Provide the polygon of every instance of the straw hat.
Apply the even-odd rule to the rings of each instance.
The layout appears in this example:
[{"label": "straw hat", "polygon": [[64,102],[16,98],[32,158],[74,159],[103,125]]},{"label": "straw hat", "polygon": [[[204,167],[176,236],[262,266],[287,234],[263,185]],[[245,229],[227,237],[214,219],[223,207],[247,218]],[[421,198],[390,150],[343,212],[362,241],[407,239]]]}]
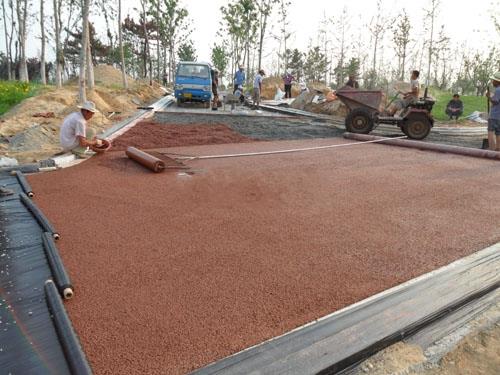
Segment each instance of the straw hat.
[{"label": "straw hat", "polygon": [[497,71],[494,75],[490,77],[491,82],[492,81],[495,81],[500,82],[500,71]]},{"label": "straw hat", "polygon": [[83,105],[77,107],[80,109],[83,109],[93,113],[97,112],[97,110],[95,106],[94,102],[90,101],[85,101]]}]

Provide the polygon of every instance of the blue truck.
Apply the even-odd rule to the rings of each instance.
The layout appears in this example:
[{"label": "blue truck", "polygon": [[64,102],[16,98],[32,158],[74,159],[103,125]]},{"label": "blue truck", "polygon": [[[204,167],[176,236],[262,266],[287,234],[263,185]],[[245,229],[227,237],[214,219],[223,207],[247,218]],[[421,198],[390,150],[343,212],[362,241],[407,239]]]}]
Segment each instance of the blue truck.
[{"label": "blue truck", "polygon": [[179,62],[177,66],[174,89],[174,94],[179,105],[181,105],[186,102],[202,102],[208,107],[212,98],[212,87],[211,68],[210,64],[201,62]]}]

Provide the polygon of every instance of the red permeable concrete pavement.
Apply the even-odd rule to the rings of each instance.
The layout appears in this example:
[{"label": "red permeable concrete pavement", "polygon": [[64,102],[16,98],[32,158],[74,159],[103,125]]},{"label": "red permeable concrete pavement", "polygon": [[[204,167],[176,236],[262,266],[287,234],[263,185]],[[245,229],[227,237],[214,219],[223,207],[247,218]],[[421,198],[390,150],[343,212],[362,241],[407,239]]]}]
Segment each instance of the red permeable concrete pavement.
[{"label": "red permeable concrete pavement", "polygon": [[[500,238],[498,193],[500,189],[500,163],[493,161],[378,145],[363,145],[329,150],[255,157],[190,161],[194,175],[178,175],[176,171],[154,174],[130,161],[120,152],[103,155],[62,171],[31,176],[30,181],[36,193],[36,201],[63,236],[58,246],[76,289],[75,298],[65,303],[95,374],[181,374],[283,333],[381,291],[498,242]],[[302,147],[347,142],[335,140],[268,142],[178,148],[171,151],[185,154],[216,154]]]}]

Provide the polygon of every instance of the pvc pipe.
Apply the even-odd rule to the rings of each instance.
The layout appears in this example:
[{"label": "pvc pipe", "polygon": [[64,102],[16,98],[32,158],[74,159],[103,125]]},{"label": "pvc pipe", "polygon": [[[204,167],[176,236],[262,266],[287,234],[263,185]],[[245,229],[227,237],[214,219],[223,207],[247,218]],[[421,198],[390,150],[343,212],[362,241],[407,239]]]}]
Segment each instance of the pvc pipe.
[{"label": "pvc pipe", "polygon": [[156,173],[163,171],[165,168],[165,164],[162,160],[151,155],[145,152],[133,147],[128,147],[126,151],[126,155],[131,159],[135,161]]},{"label": "pvc pipe", "polygon": [[55,329],[63,350],[67,362],[72,375],[91,375],[92,371],[88,362],[69,318],[64,308],[63,304],[53,280],[47,280],[45,283],[45,292],[46,302],[54,323]]},{"label": "pvc pipe", "polygon": [[28,197],[33,198],[34,196],[34,194],[30,185],[21,171],[17,170],[13,172],[14,173],[18,180],[23,190],[26,194]]},{"label": "pvc pipe", "polygon": [[30,200],[26,194],[20,192],[19,196],[21,201],[25,206],[32,214],[38,222],[45,232],[50,232],[53,237],[57,241],[61,236],[56,232],[54,228],[40,209]]},{"label": "pvc pipe", "polygon": [[71,299],[74,295],[74,289],[61,259],[55,243],[51,233],[45,232],[42,235],[42,239],[43,245],[50,268],[52,272],[54,281],[57,286],[59,292],[64,299]]},{"label": "pvc pipe", "polygon": [[455,154],[459,155],[483,158],[500,160],[500,152],[478,149],[469,148],[457,146],[440,144],[436,144],[419,141],[408,140],[388,138],[384,138],[370,135],[351,133],[347,132],[343,134],[345,138],[365,142],[375,140],[381,140],[381,143],[385,144],[411,148]]}]

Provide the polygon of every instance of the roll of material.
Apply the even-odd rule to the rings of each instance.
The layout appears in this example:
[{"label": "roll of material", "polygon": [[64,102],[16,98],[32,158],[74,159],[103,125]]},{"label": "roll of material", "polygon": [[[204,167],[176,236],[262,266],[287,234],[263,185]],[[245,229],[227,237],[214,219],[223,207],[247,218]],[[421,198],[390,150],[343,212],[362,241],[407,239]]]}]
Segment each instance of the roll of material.
[{"label": "roll of material", "polygon": [[35,195],[34,194],[30,185],[21,171],[17,170],[13,172],[26,195],[31,198]]},{"label": "roll of material", "polygon": [[128,147],[126,151],[126,155],[131,159],[156,173],[163,171],[165,168],[165,163],[160,159],[156,157],[138,149],[133,147]]},{"label": "roll of material", "polygon": [[72,284],[61,259],[52,235],[51,233],[45,232],[42,235],[42,240],[45,252],[51,271],[52,271],[53,279],[61,296],[65,299],[69,299],[73,297],[74,293]]},{"label": "roll of material", "polygon": [[48,308],[52,316],[56,332],[62,347],[66,360],[73,375],[91,375],[92,371],[73,328],[70,320],[64,308],[63,304],[53,280],[47,280],[45,283],[45,295]]},{"label": "roll of material", "polygon": [[500,160],[500,152],[480,149],[476,149],[450,145],[438,144],[402,139],[393,139],[369,135],[346,132],[344,134],[344,138],[361,141],[366,141],[381,140],[380,144],[385,144],[418,149],[447,153],[482,158]]},{"label": "roll of material", "polygon": [[60,237],[59,235],[43,213],[31,200],[26,194],[20,192],[19,196],[21,201],[25,206],[32,214],[38,222],[45,232],[50,232],[54,239],[58,240]]}]

